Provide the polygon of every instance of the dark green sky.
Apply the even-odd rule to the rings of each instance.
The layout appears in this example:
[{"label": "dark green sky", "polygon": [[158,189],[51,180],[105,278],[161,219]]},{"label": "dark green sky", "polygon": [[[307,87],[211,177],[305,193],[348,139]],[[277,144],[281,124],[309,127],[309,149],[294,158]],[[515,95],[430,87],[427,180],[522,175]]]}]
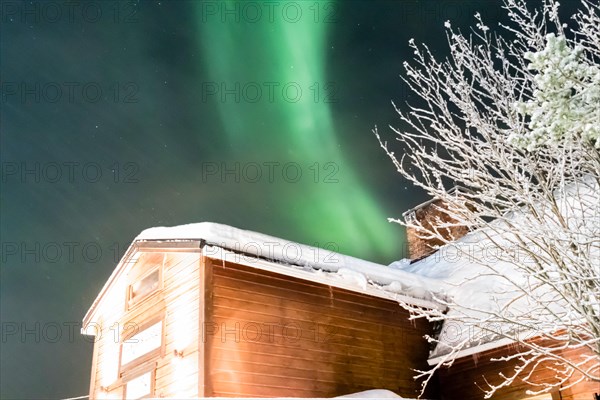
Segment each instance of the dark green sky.
[{"label": "dark green sky", "polygon": [[[131,240],[144,228],[204,221],[223,223],[313,245],[333,246],[341,252],[386,264],[402,257],[403,229],[386,221],[425,199],[421,194],[405,186],[370,131],[377,124],[381,129],[396,121],[391,99],[401,104],[408,97],[399,77],[402,63],[410,57],[407,41],[429,42],[435,52],[445,48],[442,23],[450,18],[455,26],[468,26],[477,7],[492,22],[499,14],[498,1],[398,1],[296,2],[303,14],[300,18],[281,1],[270,19],[263,3],[256,3],[264,14],[258,19],[252,8],[223,13],[221,2],[165,1],[142,2],[83,1],[71,9],[62,1],[2,1],[0,38],[2,180],[0,184],[2,263],[0,289],[2,329],[0,371],[1,399],[61,398],[87,394],[93,347],[78,334],[80,321]],[[222,177],[222,169],[239,169]]]}]

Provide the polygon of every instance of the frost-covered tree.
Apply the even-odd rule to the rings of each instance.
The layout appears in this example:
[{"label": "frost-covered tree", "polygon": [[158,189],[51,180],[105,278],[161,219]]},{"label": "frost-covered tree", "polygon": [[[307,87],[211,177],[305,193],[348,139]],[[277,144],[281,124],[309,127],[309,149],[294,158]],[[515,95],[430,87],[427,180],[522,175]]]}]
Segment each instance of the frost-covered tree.
[{"label": "frost-covered tree", "polygon": [[[448,216],[431,225],[414,221],[392,220],[418,231],[423,238],[435,238],[445,244],[438,250],[469,253],[478,275],[494,277],[498,283],[485,306],[461,302],[460,283],[453,290],[433,294],[451,310],[445,313],[406,306],[419,318],[460,324],[472,335],[477,332],[517,342],[518,352],[496,361],[514,363],[514,369],[486,387],[487,396],[516,382],[526,382],[532,395],[567,388],[585,380],[600,382],[600,8],[596,1],[582,0],[579,11],[565,24],[559,17],[559,4],[552,0],[544,0],[536,11],[523,0],[504,0],[509,22],[492,31],[476,13],[476,25],[467,35],[453,28],[450,22],[445,23],[450,57],[438,60],[426,45],[410,44],[414,52],[414,61],[405,63],[404,81],[418,97],[418,102],[395,107],[402,123],[394,129],[403,154],[399,158],[375,130],[377,138],[402,176],[442,202],[439,211]],[[461,350],[473,343],[473,337],[437,344],[449,347],[438,365],[417,374],[426,384],[437,369],[450,366]],[[447,235],[447,227],[467,227],[478,242],[496,246],[493,261],[464,241],[457,242]],[[555,373],[554,380],[541,382],[536,379],[536,370],[550,367]],[[441,342],[440,337],[428,337],[431,342]],[[462,187],[459,191],[450,191],[453,186]]]}]

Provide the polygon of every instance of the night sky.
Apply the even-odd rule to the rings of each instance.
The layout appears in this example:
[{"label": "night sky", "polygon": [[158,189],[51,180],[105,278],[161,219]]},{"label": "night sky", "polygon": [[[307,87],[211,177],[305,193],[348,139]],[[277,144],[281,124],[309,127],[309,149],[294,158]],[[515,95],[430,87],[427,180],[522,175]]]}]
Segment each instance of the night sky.
[{"label": "night sky", "polygon": [[427,42],[441,56],[445,50],[444,21],[450,19],[455,27],[471,26],[476,8],[493,24],[500,13],[498,1],[420,1],[258,2],[164,1],[80,1],[69,7],[65,1],[1,1],[1,20],[1,224],[2,262],[0,288],[2,329],[0,379],[1,399],[63,398],[88,394],[92,344],[79,334],[81,320],[131,240],[144,228],[206,221],[222,223],[328,249],[385,264],[403,257],[404,230],[386,221],[427,198],[399,178],[371,131],[376,124],[388,139],[393,138],[387,124],[399,125],[391,101],[401,104],[410,99],[400,77],[403,62],[412,56],[407,41]]}]

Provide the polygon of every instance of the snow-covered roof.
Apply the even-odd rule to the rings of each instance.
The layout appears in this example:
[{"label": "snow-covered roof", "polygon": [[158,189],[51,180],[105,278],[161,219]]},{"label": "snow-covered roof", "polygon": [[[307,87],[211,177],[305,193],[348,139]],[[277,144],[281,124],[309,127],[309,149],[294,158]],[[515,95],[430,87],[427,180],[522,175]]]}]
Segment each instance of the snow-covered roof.
[{"label": "snow-covered roof", "polygon": [[338,253],[334,251],[306,245],[255,232],[217,223],[203,222],[171,227],[157,227],[143,230],[134,241],[202,240],[208,245],[259,258],[265,260],[274,261],[289,267],[280,271],[287,273],[299,268],[312,274],[303,275],[304,279],[315,280],[326,275],[335,280],[342,280],[355,286],[363,291],[370,286],[395,295],[401,294],[419,300],[431,300],[430,290],[436,287],[436,283],[428,278],[379,264]]},{"label": "snow-covered roof", "polygon": [[478,347],[496,341],[499,346],[505,342],[498,342],[500,338],[491,336],[488,332],[478,331],[468,323],[486,318],[488,312],[494,311],[518,295],[514,287],[502,279],[501,274],[519,280],[518,273],[512,264],[496,259],[493,266],[495,272],[488,271],[478,260],[485,259],[483,253],[490,250],[493,246],[481,230],[469,234],[450,245],[446,245],[433,254],[412,264],[408,259],[394,262],[389,266],[417,275],[433,279],[444,287],[439,293],[443,293],[452,303],[438,337],[440,341],[430,354],[430,359],[435,359],[450,352],[452,346],[466,340],[465,349],[475,349],[479,352]]},{"label": "snow-covered roof", "polygon": [[[572,320],[580,317],[570,313],[565,304],[546,291],[546,286],[536,287],[535,280],[525,274],[520,266],[535,262],[522,248],[514,237],[511,228],[502,221],[493,221],[488,227],[472,232],[450,244],[443,246],[435,253],[421,260],[412,263],[406,259],[394,262],[390,267],[431,279],[438,284],[433,292],[451,300],[450,305],[438,338],[439,342],[430,355],[430,363],[435,364],[451,351],[451,347],[467,341],[458,357],[480,352],[514,342],[510,337],[516,335],[523,337],[534,337],[532,331],[510,332],[511,327],[493,327],[492,331],[499,331],[506,335],[492,335],[489,330],[481,329],[487,323],[498,324],[499,319],[494,317],[494,313],[508,310],[519,318],[527,318],[530,313],[529,294],[548,305],[547,326],[538,326],[539,331],[556,329],[556,315]],[[599,188],[594,179],[584,179],[567,187],[557,198],[561,214],[581,227],[585,226],[587,233],[600,231],[600,217]],[[528,211],[516,211],[506,216],[512,224],[534,229],[537,222]],[[536,323],[543,324],[546,316],[536,315]],[[553,229],[553,222],[549,216],[546,229]],[[600,258],[600,254],[593,253],[590,258]],[[600,252],[598,245],[590,251]],[[545,211],[539,206],[538,214]],[[572,225],[569,230],[577,232]],[[532,325],[531,321],[522,320]]]},{"label": "snow-covered roof", "polygon": [[237,257],[227,259],[257,268],[375,296],[409,303],[420,307],[433,308],[442,308],[438,303],[431,301],[431,290],[437,288],[437,282],[426,277],[342,254],[325,249],[309,246],[263,234],[216,223],[203,222],[171,227],[156,227],[144,230],[135,239],[124,257],[108,280],[84,319],[84,327],[106,291],[117,280],[125,266],[124,261],[135,245],[147,242],[160,241],[164,242],[201,241],[205,244],[203,251],[206,256],[217,258],[224,258],[232,255]]},{"label": "snow-covered roof", "polygon": [[371,262],[337,253],[333,251],[301,244],[275,237],[226,225],[207,222],[202,222],[171,227],[156,227],[144,230],[136,237],[135,241],[148,240],[202,240],[211,245],[256,256],[265,259],[283,262],[287,264],[306,265],[327,271],[336,271],[342,268],[348,268],[360,271],[367,271],[371,269],[387,268]]}]

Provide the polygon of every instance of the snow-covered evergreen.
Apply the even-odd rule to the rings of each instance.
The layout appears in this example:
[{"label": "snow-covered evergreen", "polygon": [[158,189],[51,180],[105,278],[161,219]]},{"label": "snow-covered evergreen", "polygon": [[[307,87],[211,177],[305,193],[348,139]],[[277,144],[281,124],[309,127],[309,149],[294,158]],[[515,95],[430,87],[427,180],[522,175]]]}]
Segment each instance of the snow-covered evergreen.
[{"label": "snow-covered evergreen", "polygon": [[533,97],[525,102],[518,103],[514,106],[522,116],[529,117],[528,131],[508,135],[515,145],[524,147],[530,152],[541,146],[562,146],[566,142],[588,144],[600,149],[600,68],[585,56],[585,52],[582,46],[571,48],[564,36],[556,36],[553,32],[546,35],[547,43],[542,51],[525,53],[524,58],[530,61],[528,68],[537,72],[533,79]]}]

